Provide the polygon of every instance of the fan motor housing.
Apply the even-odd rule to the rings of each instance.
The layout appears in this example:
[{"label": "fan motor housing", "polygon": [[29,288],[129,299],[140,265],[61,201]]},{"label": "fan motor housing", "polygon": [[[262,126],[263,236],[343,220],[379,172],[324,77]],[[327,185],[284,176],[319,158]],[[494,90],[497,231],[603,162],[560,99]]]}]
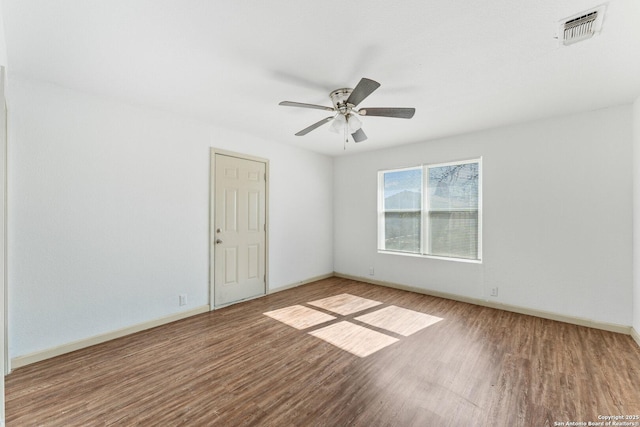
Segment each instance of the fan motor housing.
[{"label": "fan motor housing", "polygon": [[346,102],[353,90],[354,89],[348,88],[343,88],[334,90],[329,94],[335,109],[341,113],[346,115],[350,111],[353,106],[346,103]]}]

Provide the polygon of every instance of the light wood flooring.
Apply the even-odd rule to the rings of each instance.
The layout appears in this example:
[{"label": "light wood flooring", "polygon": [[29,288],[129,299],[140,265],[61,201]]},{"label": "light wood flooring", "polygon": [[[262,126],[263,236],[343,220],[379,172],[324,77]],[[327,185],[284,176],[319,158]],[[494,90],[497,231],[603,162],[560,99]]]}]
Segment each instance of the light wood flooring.
[{"label": "light wood flooring", "polygon": [[[152,329],[15,370],[6,379],[6,420],[8,426],[239,426],[555,426],[569,422],[596,422],[599,415],[640,415],[640,347],[628,336],[337,278],[331,278]],[[368,354],[356,354],[340,346],[369,341],[368,332],[383,335],[388,344]],[[332,342],[349,333],[352,338],[345,343]],[[285,322],[287,315],[298,319],[293,326]]]}]

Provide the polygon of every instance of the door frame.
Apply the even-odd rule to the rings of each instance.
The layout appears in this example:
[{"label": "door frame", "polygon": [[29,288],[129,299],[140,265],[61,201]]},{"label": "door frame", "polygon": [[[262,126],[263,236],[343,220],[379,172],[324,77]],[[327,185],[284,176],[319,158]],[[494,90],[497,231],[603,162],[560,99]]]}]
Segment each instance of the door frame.
[{"label": "door frame", "polygon": [[226,305],[216,307],[215,302],[215,208],[215,192],[216,186],[215,177],[216,173],[215,165],[216,155],[223,155],[241,159],[259,162],[265,164],[265,261],[265,295],[269,294],[269,190],[269,175],[270,171],[268,159],[245,154],[226,150],[219,149],[212,147],[210,150],[210,188],[209,195],[210,199],[209,214],[209,303],[211,312]]}]

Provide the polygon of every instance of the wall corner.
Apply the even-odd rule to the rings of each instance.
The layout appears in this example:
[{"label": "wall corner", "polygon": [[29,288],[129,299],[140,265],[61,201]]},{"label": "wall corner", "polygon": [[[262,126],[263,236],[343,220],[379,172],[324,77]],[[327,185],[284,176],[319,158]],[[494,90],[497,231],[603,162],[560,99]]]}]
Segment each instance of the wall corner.
[{"label": "wall corner", "polygon": [[633,244],[632,257],[633,261],[632,310],[632,336],[640,346],[640,338],[638,334],[640,330],[640,96],[638,96],[635,101],[632,108],[633,114],[633,136],[632,134],[633,142],[633,183],[632,187],[633,225]]}]

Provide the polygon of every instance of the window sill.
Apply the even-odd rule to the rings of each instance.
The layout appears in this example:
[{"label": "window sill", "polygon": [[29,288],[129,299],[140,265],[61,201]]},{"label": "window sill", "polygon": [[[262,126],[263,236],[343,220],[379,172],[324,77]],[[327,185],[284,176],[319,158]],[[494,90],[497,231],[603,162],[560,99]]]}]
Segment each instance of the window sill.
[{"label": "window sill", "polygon": [[406,252],[402,252],[382,250],[378,249],[377,253],[381,254],[396,255],[408,257],[422,258],[438,260],[447,261],[476,264],[482,264],[482,259],[470,259],[449,257],[429,255],[412,253]]}]

